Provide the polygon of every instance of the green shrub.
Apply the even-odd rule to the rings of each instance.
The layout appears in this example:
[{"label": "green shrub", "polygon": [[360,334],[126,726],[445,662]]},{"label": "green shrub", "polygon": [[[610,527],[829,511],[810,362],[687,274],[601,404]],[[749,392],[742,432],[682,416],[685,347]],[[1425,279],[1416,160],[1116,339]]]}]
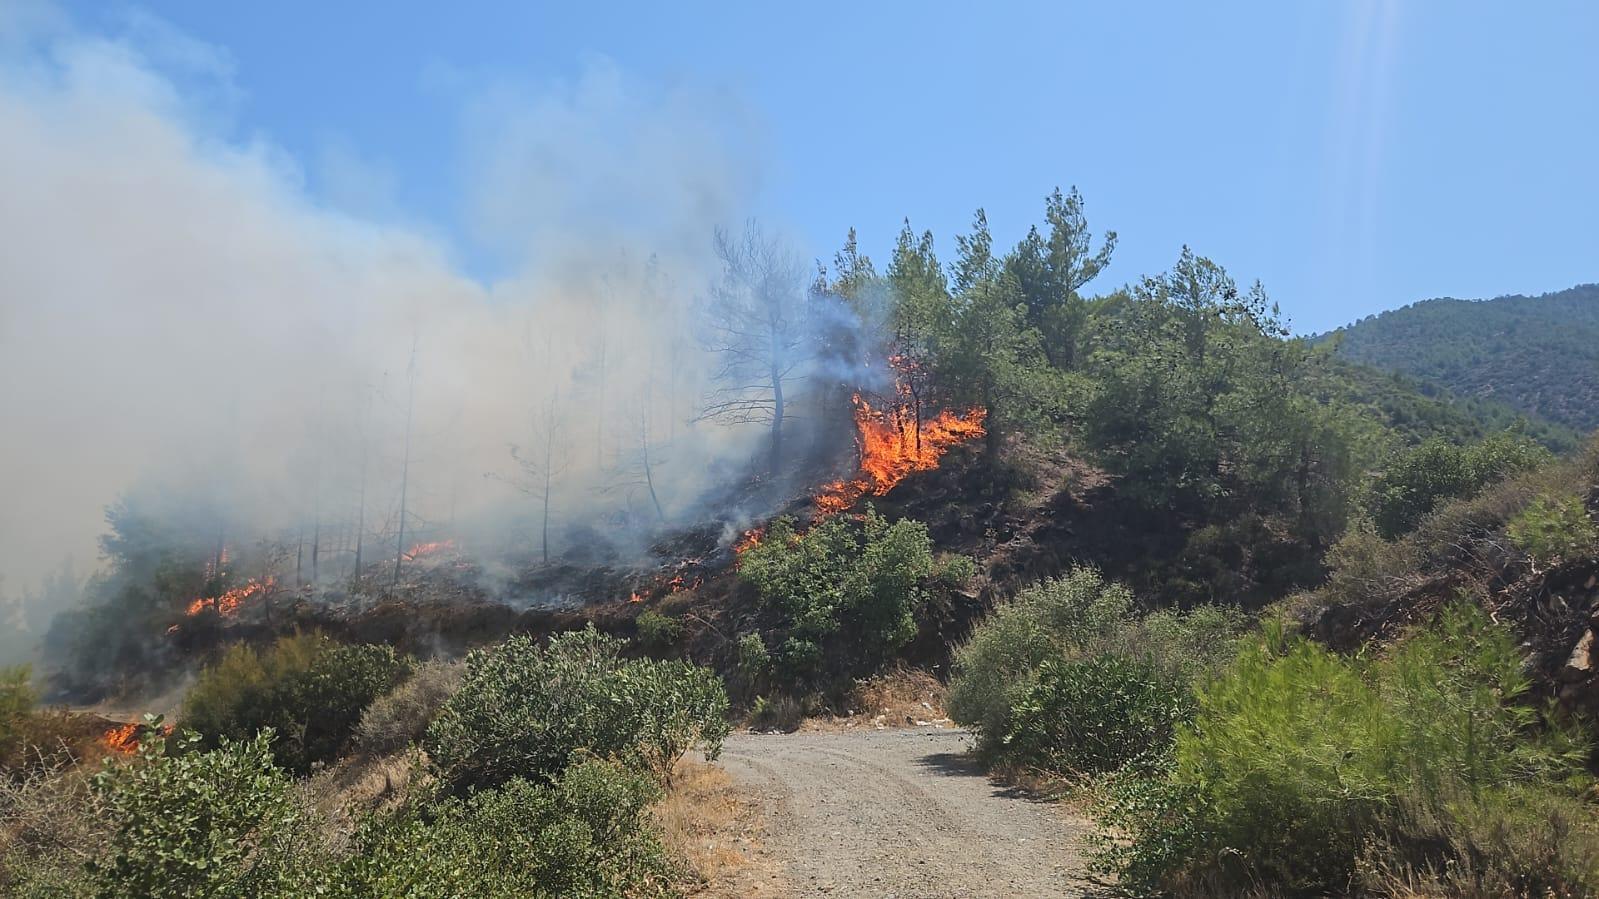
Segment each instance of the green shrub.
[{"label": "green shrub", "polygon": [[362,714],[356,732],[356,742],[365,752],[382,755],[400,751],[410,744],[419,741],[448,698],[459,686],[465,668],[461,663],[432,661],[422,664],[409,677],[388,693],[375,699]]},{"label": "green shrub", "polygon": [[0,668],[0,768],[12,768],[24,751],[29,722],[38,696],[31,685],[31,670],[26,666]]},{"label": "green shrub", "polygon": [[204,669],[185,701],[180,726],[200,732],[208,747],[220,745],[221,739],[247,740],[268,727],[278,735],[273,751],[278,763],[300,774],[309,771],[313,764],[331,762],[343,751],[368,704],[391,690],[410,667],[387,646],[338,644],[322,635],[298,635],[281,638],[263,653],[241,644],[230,648],[217,663]]},{"label": "green shrub", "polygon": [[556,635],[545,648],[529,637],[514,636],[498,646],[469,654],[462,684],[427,731],[424,744],[444,780],[456,789],[493,787],[515,778],[552,779],[582,753],[615,758],[645,766],[664,776],[688,747],[701,742],[714,754],[728,730],[726,689],[712,671],[681,661],[621,660],[621,640],[600,634],[591,624],[586,630]]},{"label": "green shrub", "polygon": [[611,763],[591,760],[574,765],[549,784],[517,778],[464,799],[449,799],[425,809],[410,807],[391,817],[371,820],[356,837],[354,850],[325,890],[340,899],[430,898],[447,896],[500,897],[609,897],[663,895],[671,869],[648,810],[660,792],[653,779]]},{"label": "green shrub", "polygon": [[1599,550],[1599,529],[1580,498],[1575,496],[1560,498],[1540,495],[1507,525],[1507,535],[1512,544],[1539,562],[1551,563],[1592,554]]},{"label": "green shrub", "polygon": [[1379,534],[1388,540],[1411,531],[1443,501],[1473,495],[1488,485],[1515,473],[1536,468],[1552,459],[1548,451],[1524,435],[1506,432],[1473,445],[1461,447],[1436,438],[1397,455],[1371,485],[1368,508]]},{"label": "green shrub", "polygon": [[966,585],[977,576],[979,569],[977,561],[969,556],[957,554],[942,554],[935,563],[933,577],[948,586],[959,587]]},{"label": "green shrub", "polygon": [[296,798],[289,775],[273,765],[270,733],[262,733],[245,742],[223,741],[217,749],[201,753],[197,735],[180,736],[172,754],[161,737],[146,738],[133,761],[109,760],[93,782],[104,819],[112,824],[110,838],[99,857],[89,864],[100,897],[170,897],[301,896],[321,860],[315,833]]},{"label": "green shrub", "polygon": [[1539,731],[1537,711],[1519,703],[1529,687],[1515,639],[1473,607],[1449,608],[1434,627],[1413,633],[1380,659],[1340,657],[1304,640],[1282,646],[1252,645],[1241,652],[1231,672],[1202,691],[1194,721],[1179,729],[1170,773],[1153,781],[1124,776],[1110,790],[1100,816],[1105,826],[1131,841],[1107,841],[1099,860],[1134,892],[1154,892],[1193,882],[1236,893],[1260,883],[1283,895],[1316,895],[1349,888],[1364,848],[1409,800],[1461,822],[1508,789],[1566,790],[1564,783],[1578,772],[1585,748],[1558,728]]},{"label": "green shrub", "polygon": [[1195,698],[1185,682],[1175,680],[1149,661],[1108,654],[1077,660],[1046,660],[1031,680],[1013,691],[1009,699],[1009,712],[999,751],[1005,756],[1050,770],[1082,774],[1111,772],[1128,765],[1147,769],[1158,764],[1172,741],[1176,726],[1191,717]]},{"label": "green shrub", "polygon": [[681,621],[652,609],[640,614],[635,623],[637,636],[641,644],[649,649],[660,650],[670,647],[681,639],[684,629]]},{"label": "green shrub", "polygon": [[1009,602],[999,606],[956,652],[956,675],[949,690],[948,709],[954,720],[976,731],[983,742],[990,743],[1007,730],[1011,690],[1024,687],[1045,660],[1066,658],[1112,633],[1132,616],[1133,595],[1122,585],[1108,582],[1094,569],[1076,568],[1063,578],[1048,580],[1026,589]]},{"label": "green shrub", "polygon": [[[795,533],[791,520],[779,519],[771,524],[764,539],[741,555],[738,573],[758,590],[765,603],[782,614],[794,647],[778,654],[780,664],[797,677],[814,675],[822,641],[835,637],[845,644],[857,662],[879,663],[916,636],[916,615],[926,598],[924,583],[932,573],[931,545],[925,525],[907,519],[892,523],[869,509],[860,528],[839,516],[823,521],[803,536]],[[819,647],[814,654],[802,644]]]},{"label": "green shrub", "polygon": [[759,633],[747,633],[740,637],[736,645],[736,665],[739,672],[748,680],[754,680],[766,675],[770,669],[771,657],[763,638]]}]

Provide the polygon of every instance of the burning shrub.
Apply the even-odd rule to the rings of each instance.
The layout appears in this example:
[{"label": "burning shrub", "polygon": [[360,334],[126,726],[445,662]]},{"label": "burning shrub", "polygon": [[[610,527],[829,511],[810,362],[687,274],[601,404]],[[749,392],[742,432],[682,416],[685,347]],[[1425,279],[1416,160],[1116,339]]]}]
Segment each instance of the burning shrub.
[{"label": "burning shrub", "polygon": [[931,544],[925,525],[908,519],[892,523],[869,509],[861,526],[838,518],[827,519],[802,536],[786,518],[774,521],[761,541],[745,550],[740,559],[739,574],[758,590],[764,602],[783,616],[789,635],[776,655],[791,676],[812,676],[822,657],[821,643],[842,634],[857,661],[878,664],[916,635],[915,614],[925,600],[925,582],[932,572]]},{"label": "burning shrub", "polygon": [[396,752],[421,739],[451,694],[459,687],[465,667],[457,662],[428,662],[418,667],[415,672],[392,691],[374,700],[362,714],[357,729],[357,741],[361,749],[378,755]]},{"label": "burning shrub", "polygon": [[664,777],[683,753],[697,742],[705,744],[713,756],[727,730],[728,699],[721,681],[710,670],[681,661],[625,661],[618,656],[622,641],[599,633],[590,625],[586,630],[554,636],[545,648],[530,638],[516,635],[498,646],[469,654],[463,683],[428,730],[424,744],[445,781],[457,789],[493,787],[518,777],[553,779],[582,753],[619,759],[650,769]]},{"label": "burning shrub", "polygon": [[281,638],[264,653],[242,644],[234,646],[215,664],[204,669],[185,702],[181,726],[200,732],[209,747],[219,745],[222,739],[248,740],[267,727],[279,734],[272,750],[279,764],[296,772],[307,772],[314,763],[333,761],[344,748],[368,705],[391,689],[410,667],[407,661],[397,656],[390,646],[338,644],[321,635],[299,635]]},{"label": "burning shrub", "polygon": [[115,822],[108,842],[89,868],[99,886],[96,894],[159,897],[220,896],[291,896],[308,894],[298,889],[317,867],[314,825],[294,794],[292,778],[273,764],[270,735],[262,734],[246,742],[223,741],[218,749],[200,753],[197,736],[180,737],[179,752],[168,753],[164,738],[147,739],[132,762],[109,762],[92,784],[107,821]]}]

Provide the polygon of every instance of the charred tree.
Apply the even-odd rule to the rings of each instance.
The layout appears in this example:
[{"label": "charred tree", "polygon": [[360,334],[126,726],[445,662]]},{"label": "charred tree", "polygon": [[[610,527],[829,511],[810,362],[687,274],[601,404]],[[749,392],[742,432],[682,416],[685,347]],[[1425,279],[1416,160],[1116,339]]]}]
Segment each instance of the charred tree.
[{"label": "charred tree", "polygon": [[808,305],[804,267],[777,240],[767,237],[753,221],[737,239],[720,228],[715,235],[716,251],[723,266],[722,279],[711,290],[704,343],[721,361],[714,374],[718,386],[708,398],[700,418],[735,423],[764,423],[770,428],[770,472],[780,471],[790,384],[801,379],[803,365],[810,358]]}]

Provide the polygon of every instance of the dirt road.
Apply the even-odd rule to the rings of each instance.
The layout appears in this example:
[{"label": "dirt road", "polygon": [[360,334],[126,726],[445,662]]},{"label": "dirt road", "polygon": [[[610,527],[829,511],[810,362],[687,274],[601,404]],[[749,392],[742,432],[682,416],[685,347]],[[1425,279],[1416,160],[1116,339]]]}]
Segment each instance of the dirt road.
[{"label": "dirt road", "polygon": [[765,895],[967,899],[971,897],[1054,897],[1083,895],[1081,844],[1086,825],[1057,805],[1029,800],[993,784],[963,756],[969,741],[961,731],[920,727],[914,730],[851,730],[840,733],[740,734],[728,738],[721,761],[731,775],[759,797],[765,821],[764,843],[773,872]]}]

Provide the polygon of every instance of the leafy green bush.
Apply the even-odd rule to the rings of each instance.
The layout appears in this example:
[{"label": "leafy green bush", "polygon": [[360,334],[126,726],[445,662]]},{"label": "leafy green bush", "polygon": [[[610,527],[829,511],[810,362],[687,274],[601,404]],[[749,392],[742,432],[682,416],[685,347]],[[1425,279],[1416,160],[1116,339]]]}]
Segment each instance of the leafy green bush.
[{"label": "leafy green bush", "polygon": [[449,696],[459,687],[465,667],[457,662],[432,662],[423,663],[409,677],[388,693],[375,699],[362,714],[356,732],[356,740],[361,749],[369,753],[384,754],[396,752],[421,739]]},{"label": "leafy green bush", "polygon": [[529,637],[514,636],[498,646],[469,654],[462,684],[427,731],[424,744],[444,780],[456,789],[493,787],[515,778],[552,779],[583,753],[644,765],[664,777],[687,748],[703,742],[714,756],[728,730],[726,690],[713,671],[681,661],[621,660],[621,640],[598,633],[591,624],[586,630],[556,635],[545,648]]},{"label": "leafy green bush", "polygon": [[640,614],[635,623],[638,639],[643,646],[656,650],[668,648],[681,639],[683,632],[683,625],[681,621],[652,609]]},{"label": "leafy green bush", "polygon": [[[1448,609],[1436,626],[1411,635],[1383,657],[1372,660],[1336,656],[1310,642],[1272,639],[1242,650],[1232,671],[1202,691],[1194,722],[1178,730],[1174,761],[1166,775],[1154,780],[1120,777],[1100,811],[1103,824],[1130,841],[1108,840],[1099,860],[1134,892],[1153,892],[1198,882],[1225,893],[1263,884],[1284,895],[1318,895],[1348,888],[1364,848],[1408,802],[1459,822],[1516,789],[1570,794],[1564,783],[1578,773],[1585,749],[1561,729],[1538,730],[1538,712],[1520,702],[1529,687],[1516,641],[1473,607]],[[1424,855],[1448,849],[1418,839],[1407,849]]]},{"label": "leafy green bush", "polygon": [[1176,726],[1191,716],[1195,702],[1187,684],[1174,679],[1150,662],[1107,653],[1078,660],[1046,660],[1032,679],[1012,691],[1009,700],[1009,715],[1001,742],[1004,754],[1055,771],[1067,771],[1081,774],[1108,772],[1130,765],[1145,768],[1158,764],[1173,739]]},{"label": "leafy green bush", "polygon": [[947,707],[954,720],[975,730],[983,741],[991,742],[1007,730],[1012,688],[1029,680],[1041,665],[1052,658],[1064,658],[1110,634],[1132,615],[1133,596],[1123,585],[1106,582],[1096,569],[1076,568],[1063,578],[1044,581],[1021,592],[1011,601],[999,606],[956,653],[956,676],[951,685]]},{"label": "leafy green bush", "polygon": [[977,561],[970,556],[955,554],[943,554],[935,561],[933,578],[951,587],[964,586],[977,576],[979,569]]},{"label": "leafy green bush", "polygon": [[1040,582],[997,609],[959,650],[947,704],[952,718],[977,732],[980,750],[1003,762],[1078,774],[1111,771],[1124,765],[1153,766],[1169,750],[1175,725],[1193,710],[1192,683],[1217,671],[1246,624],[1241,612],[1206,606],[1187,613],[1160,612],[1139,618],[1133,610],[1133,595],[1122,585],[1108,582],[1094,569],[1080,568],[1059,579]]},{"label": "leafy green bush", "polygon": [[651,778],[611,763],[589,760],[572,766],[550,784],[515,778],[499,787],[423,808],[411,807],[394,816],[373,820],[356,836],[354,849],[326,890],[340,899],[429,898],[447,896],[498,897],[609,897],[662,895],[671,869],[648,810],[660,790]]},{"label": "leafy green bush", "polygon": [[795,532],[791,521],[779,518],[770,525],[764,540],[741,555],[739,571],[742,578],[756,587],[764,602],[782,614],[791,635],[778,654],[778,661],[796,677],[814,674],[821,656],[821,642],[830,638],[841,639],[859,662],[878,663],[908,642],[916,633],[915,615],[925,600],[924,582],[932,573],[931,543],[925,525],[906,519],[892,524],[870,509],[858,531],[854,524],[837,516],[822,522],[802,536]]},{"label": "leafy green bush", "polygon": [[270,733],[262,733],[245,742],[222,741],[219,748],[201,753],[199,738],[192,734],[178,738],[172,754],[161,737],[146,738],[133,761],[110,760],[93,781],[103,817],[114,825],[106,848],[90,865],[99,896],[186,897],[305,896],[306,880],[320,865],[319,847],[287,773],[273,765]]},{"label": "leafy green bush", "polygon": [[268,727],[278,735],[273,752],[280,765],[303,774],[315,763],[333,761],[345,747],[368,704],[391,690],[409,669],[409,663],[387,646],[337,644],[323,635],[299,635],[281,638],[263,653],[241,644],[230,648],[217,663],[204,669],[185,701],[180,726],[200,732],[208,746],[219,746],[222,739],[246,740]]},{"label": "leafy green bush", "polygon": [[1507,534],[1512,544],[1539,562],[1551,563],[1591,554],[1599,550],[1599,529],[1578,496],[1559,497],[1539,496],[1507,525]]},{"label": "leafy green bush", "polygon": [[1515,473],[1534,469],[1553,458],[1549,452],[1531,439],[1517,433],[1507,432],[1463,448],[1435,438],[1396,456],[1371,486],[1368,507],[1378,533],[1390,540],[1412,530],[1443,501],[1473,495],[1488,485]]},{"label": "leafy green bush", "polygon": [[31,670],[26,666],[0,668],[0,767],[10,767],[24,747],[29,720],[38,697],[31,685]]},{"label": "leafy green bush", "polygon": [[760,633],[748,633],[740,636],[736,646],[736,667],[746,679],[752,680],[764,676],[769,670],[771,663],[770,653]]}]

